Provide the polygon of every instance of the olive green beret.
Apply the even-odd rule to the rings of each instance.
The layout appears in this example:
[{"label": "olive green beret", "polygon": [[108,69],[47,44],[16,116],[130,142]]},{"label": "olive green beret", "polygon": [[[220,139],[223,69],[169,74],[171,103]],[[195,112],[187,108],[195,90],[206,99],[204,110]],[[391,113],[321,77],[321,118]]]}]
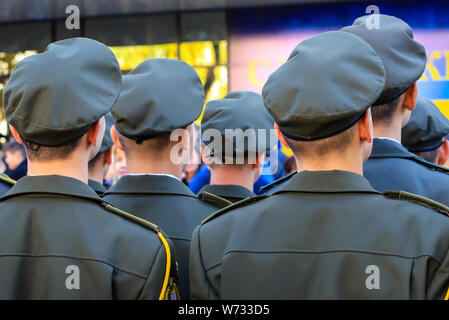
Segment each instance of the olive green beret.
[{"label": "olive green beret", "polygon": [[119,96],[121,88],[121,73],[119,65],[111,50],[99,42],[85,38],[74,38],[56,42],[49,45],[44,52],[26,58],[19,62],[13,71],[3,94],[6,119],[18,132],[23,139],[35,143],[48,146],[55,146],[67,144],[84,135],[94,123],[109,111],[116,102]]},{"label": "olive green beret", "polygon": [[[273,128],[274,122],[271,116],[266,109],[261,95],[253,92],[242,91],[240,92],[230,92],[222,99],[211,101],[207,103],[201,122],[201,135],[202,141],[207,145],[215,139],[209,136],[205,137],[204,133],[211,129],[215,129],[220,133],[221,137],[220,153],[224,155],[226,144],[233,145],[234,156],[248,154],[248,152],[258,153],[269,151],[277,141],[277,139],[270,139],[270,132]],[[254,134],[254,143],[249,143],[249,138],[241,139],[244,143],[238,146],[235,134],[239,128],[244,135],[249,128]],[[258,129],[263,129],[266,131],[260,131],[260,136]]]},{"label": "olive green beret", "polygon": [[98,154],[104,153],[105,152],[113,146],[113,141],[110,134],[110,130],[113,124],[113,120],[112,116],[110,112],[108,112],[105,116],[105,124],[106,124],[105,128],[105,132],[101,147],[100,148],[98,152]]},{"label": "olive green beret", "polygon": [[402,20],[396,17],[380,14],[379,17],[379,29],[373,28],[369,29],[366,24],[368,19],[370,19],[370,15],[357,18],[352,25],[340,30],[352,33],[362,38],[371,45],[381,58],[383,62],[386,74],[386,83],[383,91],[377,100],[373,105],[377,106],[390,102],[405,92],[409,86],[415,83],[421,76],[425,70],[426,62],[426,52],[424,47],[419,43],[413,39],[413,32],[409,25]]},{"label": "olive green beret", "polygon": [[406,125],[402,130],[402,143],[410,152],[420,152],[434,150],[441,146],[444,137],[449,134],[449,121],[446,117],[431,100],[424,98],[418,98],[417,103],[414,110],[412,111],[410,119]]},{"label": "olive green beret", "polygon": [[346,32],[338,31],[333,31],[320,34],[303,41],[295,48],[286,62],[270,76],[263,88],[262,94],[266,107],[284,134],[291,139],[308,141],[326,138],[337,134],[349,128],[355,124],[378,97],[382,91],[385,83],[385,73],[381,59],[373,49],[361,38]]},{"label": "olive green beret", "polygon": [[171,59],[149,59],[140,64],[123,78],[123,88],[119,99],[112,110],[116,128],[123,135],[138,142],[148,139],[160,133],[169,132],[176,129],[188,126],[200,116],[204,105],[204,90],[200,78],[194,69],[183,61]]}]

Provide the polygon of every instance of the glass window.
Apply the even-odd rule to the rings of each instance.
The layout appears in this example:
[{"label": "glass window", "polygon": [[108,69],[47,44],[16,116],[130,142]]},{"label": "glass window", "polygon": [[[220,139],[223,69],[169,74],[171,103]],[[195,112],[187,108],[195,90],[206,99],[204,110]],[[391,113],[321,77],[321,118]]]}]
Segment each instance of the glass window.
[{"label": "glass window", "polygon": [[85,30],[85,36],[99,41],[110,46],[124,46],[141,45],[171,43],[176,43],[178,39],[176,24],[176,14],[159,14],[148,16],[132,16],[108,18],[98,18],[86,19],[84,24]]},{"label": "glass window", "polygon": [[33,22],[31,23],[20,23],[2,24],[0,28],[0,52],[13,52],[29,50],[44,50],[48,44],[52,41],[51,22]]}]

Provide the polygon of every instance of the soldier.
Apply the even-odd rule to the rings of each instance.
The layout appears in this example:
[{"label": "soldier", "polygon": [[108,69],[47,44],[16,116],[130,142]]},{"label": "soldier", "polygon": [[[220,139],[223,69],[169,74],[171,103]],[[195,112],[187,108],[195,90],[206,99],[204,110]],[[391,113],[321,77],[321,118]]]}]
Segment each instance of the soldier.
[{"label": "soldier", "polygon": [[347,32],[334,31],[324,33],[303,41],[294,49],[287,62],[271,75],[265,85],[262,93],[265,105],[275,121],[275,127],[281,142],[289,145],[301,170],[270,197],[263,196],[246,199],[217,212],[195,229],[192,240],[191,259],[191,276],[192,298],[201,299],[440,299],[445,297],[449,284],[449,218],[428,208],[432,207],[446,213],[449,208],[431,200],[407,193],[393,192],[383,194],[374,190],[362,175],[362,164],[369,156],[373,139],[370,106],[382,92],[385,82],[385,73],[381,58],[363,39]]},{"label": "soldier", "polygon": [[211,184],[203,187],[198,194],[199,198],[220,208],[248,197],[255,196],[253,192],[253,186],[259,177],[263,166],[266,153],[277,141],[276,137],[270,141],[270,131],[273,127],[273,120],[264,106],[263,99],[259,94],[252,92],[232,92],[222,99],[212,101],[207,104],[201,121],[202,156],[204,161],[209,167],[211,174]]},{"label": "soldier", "polygon": [[[449,141],[445,139],[449,132],[449,121],[446,117],[431,100],[424,98],[418,98],[417,103],[406,126],[402,130],[401,142],[408,150],[428,162],[441,166],[443,166],[449,157]],[[449,172],[445,167],[441,167],[442,171]],[[409,158],[415,158],[411,153]]]},{"label": "soldier", "polygon": [[106,190],[103,184],[104,178],[111,163],[112,155],[112,149],[113,143],[112,139],[110,135],[110,130],[113,123],[113,119],[111,114],[107,113],[105,116],[105,120],[106,126],[104,135],[102,143],[99,151],[93,159],[89,161],[88,166],[88,178],[89,176],[88,184],[97,194],[101,196]]},{"label": "soldier", "polygon": [[386,84],[381,96],[373,103],[372,113],[375,137],[373,144],[373,149],[370,157],[364,166],[364,175],[376,190],[402,190],[418,194],[449,205],[449,176],[447,170],[410,154],[401,143],[401,130],[407,123],[416,104],[418,87],[416,83],[423,73],[426,65],[426,55],[425,48],[419,43],[413,39],[413,31],[405,22],[392,16],[379,15],[379,29],[368,29],[365,24],[367,16],[356,19],[353,25],[342,29],[342,30],[359,36],[369,43],[382,59],[386,70]]},{"label": "soldier", "polygon": [[88,185],[88,163],[97,153],[103,138],[105,126],[104,116],[117,101],[121,88],[121,73],[117,60],[109,49],[99,42],[84,38],[74,38],[53,43],[48,46],[45,52],[25,58],[16,66],[4,91],[5,114],[14,138],[25,146],[29,162],[28,175],[20,179],[0,201],[0,299],[159,299],[176,297],[176,278],[174,253],[158,227],[113,207],[99,197]]},{"label": "soldier", "polygon": [[[112,204],[136,214],[141,218],[155,222],[165,231],[174,243],[179,264],[179,272],[181,283],[181,298],[188,299],[190,295],[188,281],[188,268],[190,241],[193,230],[201,221],[214,211],[214,207],[199,200],[181,180],[183,169],[190,159],[190,126],[201,114],[204,102],[204,90],[200,80],[194,69],[182,61],[166,59],[151,59],[143,62],[123,78],[123,90],[117,103],[112,110],[114,125],[111,130],[111,136],[117,147],[124,150],[128,174],[124,176],[104,194],[104,199]],[[188,155],[184,159],[179,157],[179,153]],[[176,136],[171,138],[172,130]]]}]

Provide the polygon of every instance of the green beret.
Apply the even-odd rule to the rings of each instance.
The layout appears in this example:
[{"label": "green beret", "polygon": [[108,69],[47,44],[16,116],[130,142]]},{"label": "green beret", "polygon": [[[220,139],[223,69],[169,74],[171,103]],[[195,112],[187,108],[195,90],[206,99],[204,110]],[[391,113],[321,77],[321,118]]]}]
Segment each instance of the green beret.
[{"label": "green beret", "polygon": [[101,147],[100,148],[98,152],[98,154],[104,153],[105,152],[110,149],[113,145],[114,144],[110,134],[110,130],[113,124],[113,118],[110,112],[108,112],[105,116],[105,123],[106,125],[105,132]]},{"label": "green beret", "polygon": [[421,152],[434,150],[441,146],[444,137],[449,134],[449,121],[446,117],[431,100],[424,98],[418,98],[417,103],[414,110],[412,111],[410,119],[406,125],[402,130],[402,136],[401,140],[403,145],[411,152]]},{"label": "green beret", "polygon": [[[229,93],[222,99],[216,100],[208,102],[204,111],[201,123],[201,139],[206,145],[213,142],[214,138],[209,135],[205,136],[204,133],[211,129],[217,130],[221,136],[220,154],[224,155],[226,143],[233,146],[233,156],[245,155],[249,152],[256,153],[269,151],[277,141],[277,139],[270,139],[270,130],[273,129],[274,121],[266,109],[261,95],[253,92],[243,91]],[[254,134],[254,143],[250,143],[248,138],[243,139],[243,145],[237,145],[236,133],[239,128],[244,135],[249,128]],[[266,131],[261,131],[259,136],[259,128]],[[225,130],[232,130],[227,132]]]},{"label": "green beret", "polygon": [[371,15],[360,17],[355,20],[352,26],[344,27],[342,31],[349,32],[362,38],[371,45],[381,58],[383,62],[386,74],[386,79],[385,88],[377,100],[373,105],[377,106],[390,102],[402,94],[421,77],[425,69],[426,63],[426,52],[424,47],[419,43],[413,39],[413,32],[409,25],[402,20],[396,17],[380,14],[379,16],[379,29],[374,28],[370,29],[366,26],[367,20],[373,18]]},{"label": "green beret", "polygon": [[320,34],[303,41],[295,48],[286,62],[270,76],[263,88],[262,94],[266,107],[284,134],[291,139],[307,141],[322,139],[335,135],[349,128],[355,124],[378,97],[382,91],[385,83],[385,73],[381,59],[373,49],[361,38],[346,32],[332,31]]},{"label": "green beret", "polygon": [[85,38],[74,38],[56,42],[49,45],[45,52],[28,57],[19,62],[13,71],[3,94],[6,119],[18,132],[24,140],[35,143],[48,146],[55,146],[67,144],[83,136],[95,122],[108,112],[116,102],[119,96],[121,88],[121,73],[119,65],[111,50],[99,42]]},{"label": "green beret", "polygon": [[112,110],[116,128],[123,135],[138,142],[148,139],[160,133],[170,132],[176,129],[183,128],[194,122],[201,114],[204,104],[204,90],[200,78],[194,69],[183,61],[171,59],[149,59],[140,64],[123,78],[123,88],[119,99]]}]

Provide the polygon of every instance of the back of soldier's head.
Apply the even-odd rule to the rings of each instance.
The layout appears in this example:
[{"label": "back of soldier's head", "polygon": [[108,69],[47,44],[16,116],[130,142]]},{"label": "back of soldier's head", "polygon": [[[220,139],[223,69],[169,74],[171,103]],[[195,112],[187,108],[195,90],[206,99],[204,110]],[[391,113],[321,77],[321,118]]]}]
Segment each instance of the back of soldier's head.
[{"label": "back of soldier's head", "polygon": [[379,28],[367,28],[367,22],[371,16],[369,15],[360,17],[355,20],[353,25],[342,28],[341,30],[358,36],[365,40],[378,54],[381,58],[385,67],[386,77],[385,87],[377,100],[373,103],[372,114],[374,124],[380,123],[384,123],[388,124],[392,119],[394,114],[402,104],[404,95],[410,87],[414,85],[424,72],[426,63],[426,55],[425,48],[419,43],[413,39],[413,31],[407,23],[397,17],[379,14]]},{"label": "back of soldier's head", "polygon": [[168,148],[172,148],[177,143],[183,129],[187,129],[200,116],[204,102],[204,90],[201,82],[195,70],[183,61],[168,59],[150,59],[143,62],[133,70],[123,77],[123,90],[117,103],[112,110],[114,121],[114,126],[118,133],[118,137],[127,157],[139,156],[144,153],[156,155],[160,153],[165,155]]},{"label": "back of soldier's head", "polygon": [[263,157],[275,144],[277,140],[273,130],[273,119],[265,108],[261,95],[253,92],[244,91],[228,93],[223,99],[211,101],[206,105],[201,122],[201,137],[203,154],[206,162],[211,168],[243,168],[261,161],[263,165]]},{"label": "back of soldier's head", "polygon": [[[13,71],[4,92],[5,114],[8,122],[17,132],[24,144],[30,160],[43,161],[66,158],[79,146],[81,138],[89,131],[91,127],[107,113],[116,102],[121,90],[121,72],[117,61],[111,50],[99,42],[86,38],[74,38],[56,42],[49,45],[43,53],[28,57],[19,62]],[[104,133],[98,133],[102,137]]]},{"label": "back of soldier's head", "polygon": [[382,61],[377,53],[361,38],[346,32],[337,31],[323,33],[303,41],[294,49],[287,62],[270,76],[263,89],[263,96],[266,107],[279,127],[279,131],[285,138],[297,157],[316,156],[322,158],[330,153],[337,154],[346,150],[347,146],[358,137],[357,124],[367,116],[367,112],[370,107],[377,99],[384,88],[385,80],[385,73]]}]

